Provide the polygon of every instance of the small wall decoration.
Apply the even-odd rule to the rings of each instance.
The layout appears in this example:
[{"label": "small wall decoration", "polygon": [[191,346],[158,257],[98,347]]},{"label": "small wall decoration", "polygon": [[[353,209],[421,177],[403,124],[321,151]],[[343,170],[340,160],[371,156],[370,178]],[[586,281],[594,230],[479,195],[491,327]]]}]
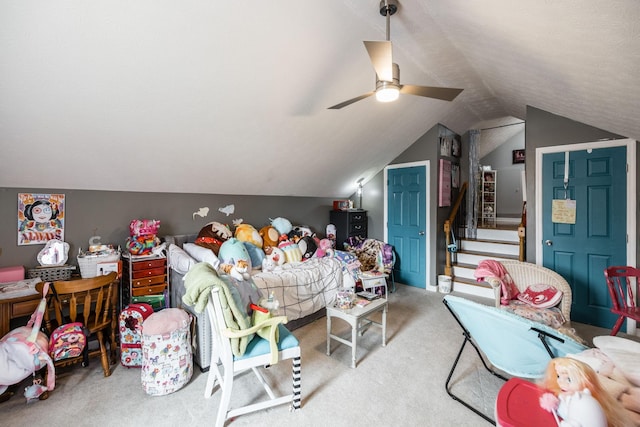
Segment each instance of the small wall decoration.
[{"label": "small wall decoration", "polygon": [[451,167],[451,184],[452,188],[459,188],[460,180],[460,166],[457,164],[452,164]]},{"label": "small wall decoration", "polygon": [[451,162],[448,160],[440,159],[439,189],[439,207],[443,207],[450,206],[451,202]]},{"label": "small wall decoration", "polygon": [[440,155],[446,157],[450,157],[451,155],[451,140],[445,137],[441,137],[440,140]]},{"label": "small wall decoration", "polygon": [[512,153],[512,163],[515,164],[525,163],[525,150],[523,149],[519,149],[517,150],[513,150]]},{"label": "small wall decoration", "polygon": [[18,245],[23,245],[46,244],[49,240],[54,239],[64,241],[65,194],[46,194],[18,193]]},{"label": "small wall decoration", "polygon": [[452,141],[452,156],[457,157],[461,157],[461,141],[457,138],[459,137],[454,137]]}]

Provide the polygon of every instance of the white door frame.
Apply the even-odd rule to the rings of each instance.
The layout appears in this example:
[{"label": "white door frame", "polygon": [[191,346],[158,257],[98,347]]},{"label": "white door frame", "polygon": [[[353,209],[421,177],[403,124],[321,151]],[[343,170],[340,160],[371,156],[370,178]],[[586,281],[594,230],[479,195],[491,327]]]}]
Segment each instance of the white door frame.
[{"label": "white door frame", "polygon": [[437,285],[432,284],[431,276],[432,266],[435,262],[435,239],[431,239],[431,214],[430,210],[431,206],[430,175],[430,159],[424,161],[420,161],[396,164],[386,166],[383,171],[383,201],[384,205],[383,209],[384,231],[384,241],[388,241],[388,170],[420,166],[425,169],[425,222],[426,226],[425,235],[425,278],[426,290],[431,291],[437,291]]}]

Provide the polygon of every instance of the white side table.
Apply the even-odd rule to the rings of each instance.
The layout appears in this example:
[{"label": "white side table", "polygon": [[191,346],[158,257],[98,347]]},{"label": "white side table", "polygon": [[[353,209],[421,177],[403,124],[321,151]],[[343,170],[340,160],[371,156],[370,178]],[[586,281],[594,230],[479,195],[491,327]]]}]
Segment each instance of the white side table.
[{"label": "white side table", "polygon": [[[372,301],[367,305],[363,307],[355,307],[345,310],[332,306],[326,307],[327,329],[327,355],[330,356],[330,344],[331,338],[352,348],[352,360],[351,367],[356,368],[357,337],[358,333],[364,330],[371,325],[375,325],[382,328],[382,347],[386,347],[386,318],[388,307],[388,300],[379,298]],[[331,327],[332,317],[341,318],[351,325],[352,330],[351,335],[351,342],[331,333]],[[374,321],[368,318],[371,314],[382,310],[382,319],[380,323]]]},{"label": "white side table", "polygon": [[384,287],[384,294],[385,300],[388,296],[388,291],[387,282],[388,274],[382,273],[378,273],[374,274],[369,272],[360,272],[359,277],[362,283],[363,290],[367,291],[369,289],[380,287]]}]

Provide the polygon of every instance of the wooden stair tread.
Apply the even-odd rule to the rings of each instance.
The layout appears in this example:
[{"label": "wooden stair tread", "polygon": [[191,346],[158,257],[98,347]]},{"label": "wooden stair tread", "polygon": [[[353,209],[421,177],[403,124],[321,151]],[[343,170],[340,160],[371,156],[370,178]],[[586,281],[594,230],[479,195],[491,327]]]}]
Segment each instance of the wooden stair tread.
[{"label": "wooden stair tread", "polygon": [[496,240],[483,239],[471,238],[462,238],[458,240],[463,240],[465,241],[482,243],[501,244],[519,246],[519,242],[514,241]]}]

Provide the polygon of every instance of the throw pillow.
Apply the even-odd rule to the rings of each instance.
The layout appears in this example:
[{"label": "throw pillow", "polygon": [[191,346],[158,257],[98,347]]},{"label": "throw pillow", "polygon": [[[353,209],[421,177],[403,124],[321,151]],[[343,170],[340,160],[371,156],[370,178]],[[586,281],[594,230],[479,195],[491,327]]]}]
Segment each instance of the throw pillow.
[{"label": "throw pillow", "polygon": [[537,308],[547,308],[556,306],[560,301],[563,295],[561,291],[551,286],[543,284],[533,284],[535,285],[530,285],[522,292],[517,295],[517,299],[530,305]]},{"label": "throw pillow", "polygon": [[220,262],[218,258],[212,250],[210,249],[199,246],[193,243],[184,243],[183,247],[185,251],[199,262],[206,262],[210,264],[213,268],[217,270],[219,266]]}]

